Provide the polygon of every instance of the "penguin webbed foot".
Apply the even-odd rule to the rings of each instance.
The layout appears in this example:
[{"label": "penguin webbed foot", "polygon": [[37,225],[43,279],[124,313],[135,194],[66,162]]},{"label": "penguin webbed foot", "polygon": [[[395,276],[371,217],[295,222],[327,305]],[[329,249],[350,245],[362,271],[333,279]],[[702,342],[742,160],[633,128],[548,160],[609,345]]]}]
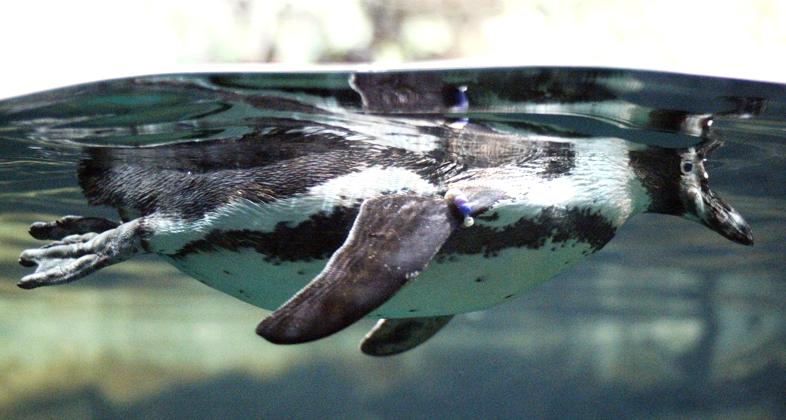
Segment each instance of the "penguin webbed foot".
[{"label": "penguin webbed foot", "polygon": [[443,316],[390,319],[380,319],[373,328],[364,338],[360,347],[361,351],[367,355],[380,357],[396,355],[412,349],[420,345],[432,337],[439,331],[452,319],[453,315]]},{"label": "penguin webbed foot", "polygon": [[[33,237],[40,239],[57,239],[56,241],[38,248],[24,250],[18,259],[21,265],[29,267],[36,266],[35,272],[22,278],[17,284],[20,288],[29,289],[44,286],[67,283],[83,277],[104,267],[126,260],[141,250],[141,219],[136,219],[122,224],[118,224],[105,219],[89,218],[81,218],[74,216],[67,216],[53,222],[38,222],[31,225],[30,232]],[[103,227],[115,225],[101,232],[84,232],[83,229],[90,227]]]}]

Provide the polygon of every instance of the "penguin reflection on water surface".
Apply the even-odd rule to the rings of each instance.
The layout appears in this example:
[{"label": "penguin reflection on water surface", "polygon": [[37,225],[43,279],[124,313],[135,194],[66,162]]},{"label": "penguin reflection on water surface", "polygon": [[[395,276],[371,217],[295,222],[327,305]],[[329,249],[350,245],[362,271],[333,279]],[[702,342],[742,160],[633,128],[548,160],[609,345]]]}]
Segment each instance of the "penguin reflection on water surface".
[{"label": "penguin reflection on water surface", "polygon": [[257,333],[274,343],[301,343],[327,336],[366,316],[382,318],[360,346],[367,355],[389,355],[406,351],[431,337],[456,314],[488,308],[523,293],[603,247],[627,219],[638,213],[652,212],[679,216],[699,222],[736,243],[753,244],[750,229],[741,216],[709,188],[703,160],[720,143],[708,137],[709,118],[702,119],[705,140],[690,149],[671,149],[640,145],[617,139],[566,138],[542,132],[504,132],[473,123],[415,125],[420,132],[412,137],[413,126],[374,120],[374,134],[343,125],[282,119],[265,121],[265,128],[237,139],[142,148],[89,148],[79,167],[79,182],[90,204],[112,206],[119,211],[122,222],[75,216],[30,226],[33,237],[56,242],[21,253],[20,263],[38,268],[19,282],[19,287],[30,288],[69,282],[142,253],[156,253],[201,282],[257,306],[276,310],[257,327]]}]

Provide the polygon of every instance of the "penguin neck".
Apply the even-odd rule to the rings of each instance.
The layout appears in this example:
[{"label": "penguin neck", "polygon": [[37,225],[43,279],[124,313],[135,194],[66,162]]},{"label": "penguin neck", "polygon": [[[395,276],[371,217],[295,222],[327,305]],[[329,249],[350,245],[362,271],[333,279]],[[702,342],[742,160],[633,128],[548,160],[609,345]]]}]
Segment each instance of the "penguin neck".
[{"label": "penguin neck", "polygon": [[631,150],[628,157],[630,170],[634,175],[636,185],[635,190],[639,192],[640,198],[641,212],[677,215],[684,213],[684,207],[678,193],[681,188],[680,182],[681,176],[679,168],[681,152],[675,149],[670,149],[650,146]]},{"label": "penguin neck", "polygon": [[574,142],[575,161],[564,173],[551,176],[543,175],[541,166],[533,167],[525,165],[506,165],[499,167],[476,169],[476,174],[449,186],[456,188],[487,188],[504,193],[510,203],[524,214],[535,215],[544,209],[552,207],[566,209],[583,209],[602,216],[616,228],[623,224],[629,217],[647,210],[651,202],[650,196],[635,172],[630,169],[626,142],[618,139],[603,139],[590,142]]},{"label": "penguin neck", "polygon": [[[646,189],[634,174],[615,164],[615,168],[610,168],[608,172],[601,174],[593,173],[594,177],[588,174],[584,181],[586,187],[578,188],[584,197],[578,197],[581,201],[589,203],[591,208],[595,209],[612,223],[615,227],[619,227],[631,217],[637,214],[646,212],[651,205],[651,198]],[[620,171],[618,174],[613,171]],[[578,178],[583,179],[579,174]]]},{"label": "penguin neck", "polygon": [[595,209],[606,217],[617,228],[635,214],[646,212],[652,202],[650,194],[635,172],[631,170],[628,151],[630,146],[628,142],[618,139],[608,139],[577,144],[577,164],[571,176],[567,178],[573,185],[577,195],[574,201],[588,203],[591,208]]},{"label": "penguin neck", "polygon": [[629,217],[636,214],[653,212],[651,210],[653,203],[652,196],[644,183],[634,175],[629,181],[628,186],[628,194],[631,199],[631,211]]}]

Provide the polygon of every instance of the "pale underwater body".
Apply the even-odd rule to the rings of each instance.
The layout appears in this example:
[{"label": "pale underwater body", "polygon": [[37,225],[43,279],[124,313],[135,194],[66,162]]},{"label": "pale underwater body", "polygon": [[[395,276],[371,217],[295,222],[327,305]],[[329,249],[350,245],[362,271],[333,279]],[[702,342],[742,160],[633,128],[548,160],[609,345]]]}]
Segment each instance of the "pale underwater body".
[{"label": "pale underwater body", "polygon": [[[710,189],[703,161],[724,142],[713,123],[763,111],[744,100],[720,112],[637,109],[614,99],[600,107],[583,105],[612,95],[609,86],[598,85],[587,91],[561,87],[576,82],[555,78],[548,87],[560,95],[562,112],[607,111],[618,104],[638,126],[674,131],[695,140],[680,147],[666,147],[609,136],[590,135],[546,123],[517,120],[516,112],[554,112],[554,106],[531,105],[545,99],[528,87],[526,77],[514,77],[511,91],[497,87],[506,80],[445,78],[429,72],[357,73],[346,75],[347,90],[331,100],[315,99],[309,91],[265,90],[243,97],[240,90],[212,91],[198,85],[182,85],[196,95],[240,102],[232,116],[244,122],[217,139],[206,138],[139,148],[86,147],[78,172],[79,183],[89,203],[117,208],[123,223],[77,217],[33,225],[32,236],[57,242],[21,253],[20,263],[37,269],[18,283],[23,289],[69,282],[143,252],[161,254],[186,273],[215,288],[260,307],[277,310],[260,324],[256,332],[276,344],[311,341],[339,331],[364,316],[386,317],[389,331],[373,330],[368,342],[402,329],[400,353],[434,334],[413,334],[420,328],[441,328],[444,322],[431,323],[423,319],[485,309],[524,293],[606,245],[630,216],[644,212],[673,215],[699,222],[735,242],[752,244],[752,233],[743,218]],[[442,198],[449,191],[457,191],[463,201]],[[204,118],[227,109],[223,104]]]},{"label": "pale underwater body", "polygon": [[[475,235],[482,237],[524,218],[537,218],[544,208],[586,208],[610,220],[607,229],[616,229],[635,212],[644,210],[649,200],[646,192],[633,175],[625,172],[628,165],[627,153],[630,147],[641,147],[618,139],[594,139],[592,145],[556,139],[550,139],[578,155],[570,177],[541,178],[535,161],[523,168],[515,165],[467,171],[458,182],[452,183],[448,180],[440,185],[429,184],[414,172],[399,168],[383,169],[372,167],[333,179],[302,194],[266,205],[241,199],[190,223],[172,223],[169,218],[156,223],[156,236],[149,240],[150,248],[161,255],[173,254],[189,243],[216,230],[253,230],[272,233],[278,225],[296,226],[317,214],[331,211],[336,207],[351,208],[366,198],[402,191],[432,197],[451,188],[486,188],[504,192],[506,198],[487,211],[490,216],[475,219],[476,228],[467,228],[459,242]],[[483,253],[458,252],[441,254],[421,273],[370,315],[375,317],[398,318],[455,314],[483,309],[510,299],[552,277],[599,248],[578,239],[552,242],[555,231],[550,231],[539,243],[522,244]],[[210,286],[262,308],[275,309],[299,290],[322,270],[328,258],[285,262],[261,258],[258,252],[245,248],[227,250],[217,246],[214,250],[166,258],[175,266]],[[510,137],[505,140],[535,147],[549,140],[540,136],[538,140]],[[310,239],[317,242],[323,240],[317,230]],[[291,241],[296,242],[302,239],[292,236]]]}]

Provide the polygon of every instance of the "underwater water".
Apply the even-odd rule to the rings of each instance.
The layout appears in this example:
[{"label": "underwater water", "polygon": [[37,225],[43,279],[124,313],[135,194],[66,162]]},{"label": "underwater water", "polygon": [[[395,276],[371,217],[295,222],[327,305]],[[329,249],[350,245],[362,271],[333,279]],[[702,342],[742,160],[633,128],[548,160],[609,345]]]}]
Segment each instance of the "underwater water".
[{"label": "underwater water", "polygon": [[[268,418],[493,418],[634,417],[786,417],[786,85],[630,70],[551,68],[465,69],[388,73],[239,73],[148,76],[87,84],[0,101],[0,399],[0,418],[44,418],[202,418],[245,416]],[[634,144],[684,149],[701,143],[710,120],[711,135],[725,142],[705,163],[714,190],[743,215],[753,230],[755,246],[734,244],[703,226],[675,217],[648,214],[632,217],[604,249],[519,298],[488,310],[460,315],[426,344],[393,358],[373,358],[358,352],[358,341],[373,326],[370,318],[321,341],[295,346],[274,346],[254,334],[254,327],[268,312],[200,284],[154,256],[145,256],[107,268],[71,284],[27,291],[14,284],[31,270],[16,263],[21,250],[43,245],[28,235],[29,224],[71,214],[118,219],[114,208],[89,205],[78,182],[78,169],[92,150],[126,148],[122,153],[154,168],[170,159],[206,161],[198,154],[157,153],[168,145],[231,140],[272,127],[312,122],[346,128],[387,142],[391,137],[415,149],[435,127],[479,124],[501,132],[558,136],[593,147],[612,137]],[[227,166],[243,166],[249,155],[221,155]]]}]

